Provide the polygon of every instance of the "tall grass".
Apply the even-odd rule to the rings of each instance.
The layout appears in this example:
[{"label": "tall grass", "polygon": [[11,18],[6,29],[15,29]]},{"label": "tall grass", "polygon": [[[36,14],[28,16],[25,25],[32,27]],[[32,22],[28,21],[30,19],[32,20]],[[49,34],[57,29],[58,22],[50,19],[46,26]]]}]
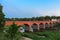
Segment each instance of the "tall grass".
[{"label": "tall grass", "polygon": [[[60,40],[60,32],[55,31],[57,32],[48,31],[44,31],[42,32],[36,32],[28,33],[24,33],[25,36],[30,38],[34,40]],[[45,36],[46,37],[41,37],[41,36]]]}]

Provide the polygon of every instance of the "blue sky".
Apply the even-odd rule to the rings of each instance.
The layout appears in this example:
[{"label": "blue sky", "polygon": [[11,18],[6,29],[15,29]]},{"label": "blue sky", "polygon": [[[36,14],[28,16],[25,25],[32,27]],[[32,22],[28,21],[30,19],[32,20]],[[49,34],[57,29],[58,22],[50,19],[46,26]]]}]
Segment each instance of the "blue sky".
[{"label": "blue sky", "polygon": [[13,18],[17,17],[15,18],[20,17],[18,18],[30,17],[43,16],[49,15],[50,16],[60,16],[60,0],[0,0],[0,2],[3,6],[3,12],[4,12],[6,16],[4,16],[8,18],[15,17]]}]

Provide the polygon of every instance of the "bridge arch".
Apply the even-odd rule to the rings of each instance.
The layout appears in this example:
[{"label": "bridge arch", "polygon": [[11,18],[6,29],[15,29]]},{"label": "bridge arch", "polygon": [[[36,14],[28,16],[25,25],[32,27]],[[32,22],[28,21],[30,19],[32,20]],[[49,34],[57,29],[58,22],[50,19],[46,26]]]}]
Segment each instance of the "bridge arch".
[{"label": "bridge arch", "polygon": [[47,23],[45,23],[45,29],[48,29],[49,28],[49,24]]},{"label": "bridge arch", "polygon": [[[25,31],[32,31],[30,30],[31,29],[33,28],[35,32],[35,30],[41,30],[47,28],[47,27],[53,27],[55,25],[56,22],[55,21],[15,21],[15,23],[17,24],[18,27],[19,25],[25,25]],[[11,25],[13,23],[13,21],[6,21],[5,26],[8,26]],[[34,25],[35,25],[35,26]],[[34,26],[34,27],[33,27]]]},{"label": "bridge arch", "polygon": [[34,32],[38,31],[38,25],[35,23],[33,23],[31,27],[32,27],[33,31]]},{"label": "bridge arch", "polygon": [[52,28],[52,24],[54,24],[50,22],[49,24],[49,28]]},{"label": "bridge arch", "polygon": [[39,30],[42,31],[44,30],[44,25],[45,24],[41,23],[39,25]]},{"label": "bridge arch", "polygon": [[29,26],[28,24],[24,24],[25,27],[24,28],[25,32],[29,32],[30,27]]}]

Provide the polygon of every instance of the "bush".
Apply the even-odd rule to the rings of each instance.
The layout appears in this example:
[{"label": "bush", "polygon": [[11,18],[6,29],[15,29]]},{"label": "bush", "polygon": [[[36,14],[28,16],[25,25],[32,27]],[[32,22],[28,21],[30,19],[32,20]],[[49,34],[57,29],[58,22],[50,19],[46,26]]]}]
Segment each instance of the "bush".
[{"label": "bush", "polygon": [[10,40],[14,40],[17,39],[18,35],[17,37],[18,33],[18,26],[17,25],[13,23],[6,32],[7,32],[5,36]]}]

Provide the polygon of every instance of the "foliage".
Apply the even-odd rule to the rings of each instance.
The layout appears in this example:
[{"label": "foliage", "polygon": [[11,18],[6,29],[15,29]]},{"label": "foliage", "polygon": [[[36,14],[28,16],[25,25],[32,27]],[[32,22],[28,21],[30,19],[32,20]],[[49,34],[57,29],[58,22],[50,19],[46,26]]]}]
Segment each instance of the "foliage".
[{"label": "foliage", "polygon": [[[54,31],[56,32],[48,31],[44,31],[42,32],[36,32],[28,33],[24,33],[23,37],[24,36],[30,38],[34,40],[60,40],[60,32]],[[44,38],[44,36],[45,36],[45,37]]]},{"label": "foliage", "polygon": [[5,22],[5,16],[3,12],[2,11],[2,5],[0,5],[0,30],[2,30],[4,26]]},{"label": "foliage", "polygon": [[[17,25],[13,23],[6,32],[7,32],[6,35],[6,37],[10,40],[15,40],[16,37],[16,40],[18,36],[16,36],[20,34],[16,31],[18,31],[18,29]],[[20,37],[20,36],[19,35],[19,37]]]},{"label": "foliage", "polygon": [[35,17],[29,18],[6,18],[7,21],[13,21],[13,19],[15,19],[15,21],[39,21],[48,20],[46,21],[53,19],[60,19],[60,16],[38,16],[40,17]]}]

